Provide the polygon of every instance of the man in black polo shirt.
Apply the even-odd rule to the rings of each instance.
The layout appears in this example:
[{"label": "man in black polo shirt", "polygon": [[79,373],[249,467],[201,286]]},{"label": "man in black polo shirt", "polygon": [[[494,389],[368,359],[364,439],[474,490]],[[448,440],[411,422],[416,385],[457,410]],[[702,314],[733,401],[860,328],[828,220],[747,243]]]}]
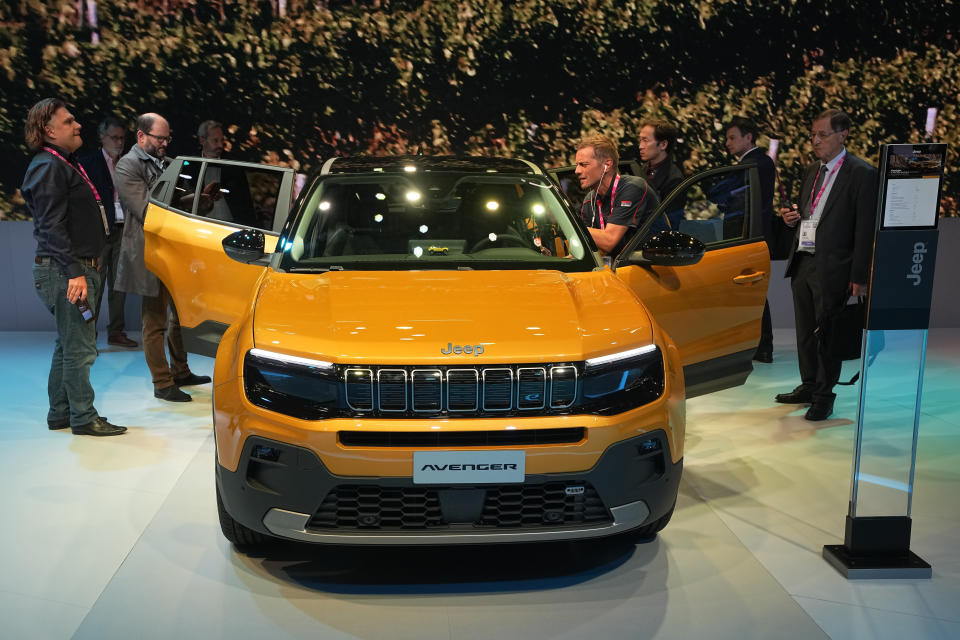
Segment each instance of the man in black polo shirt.
[{"label": "man in black polo shirt", "polygon": [[[97,356],[95,330],[91,309],[96,307],[101,284],[98,269],[99,258],[109,232],[109,225],[97,190],[73,154],[81,147],[80,126],[61,100],[48,98],[40,101],[29,110],[25,126],[25,135],[28,146],[37,152],[27,169],[21,191],[34,220],[37,250],[33,272],[36,289],[41,300],[55,317],[58,335],[48,379],[49,407],[47,421],[49,429],[71,428],[73,433],[100,436],[119,435],[127,429],[113,425],[99,415],[93,405],[94,393],[88,373]],[[84,308],[91,321],[84,318]]]},{"label": "man in black polo shirt", "polygon": [[598,248],[608,255],[615,256],[623,250],[635,231],[659,203],[659,197],[643,178],[618,174],[619,156],[614,142],[606,136],[595,135],[583,139],[577,147],[575,172],[580,182],[581,189],[587,192],[581,208],[581,217],[587,226]]}]

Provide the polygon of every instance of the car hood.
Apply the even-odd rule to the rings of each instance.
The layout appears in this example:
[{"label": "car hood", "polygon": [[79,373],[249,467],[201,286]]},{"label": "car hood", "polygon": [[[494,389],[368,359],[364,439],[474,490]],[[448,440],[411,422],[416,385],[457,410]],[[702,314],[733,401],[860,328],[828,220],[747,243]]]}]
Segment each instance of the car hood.
[{"label": "car hood", "polygon": [[649,344],[652,340],[651,319],[634,294],[608,270],[571,274],[552,271],[466,271],[330,272],[315,274],[268,273],[262,283],[254,313],[254,341],[258,348],[343,363],[396,364],[531,363],[557,361],[574,361]]}]

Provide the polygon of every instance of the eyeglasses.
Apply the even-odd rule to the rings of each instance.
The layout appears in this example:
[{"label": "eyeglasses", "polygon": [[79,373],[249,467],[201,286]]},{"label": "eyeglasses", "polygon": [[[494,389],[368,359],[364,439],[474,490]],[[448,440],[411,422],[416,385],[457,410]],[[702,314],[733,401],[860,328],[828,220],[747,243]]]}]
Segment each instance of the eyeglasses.
[{"label": "eyeglasses", "polygon": [[814,132],[810,135],[813,140],[820,139],[822,140],[828,138],[838,132],[834,131],[826,132],[821,131],[819,132]]},{"label": "eyeglasses", "polygon": [[122,135],[114,135],[104,134],[103,138],[104,137],[108,138],[116,142],[123,142],[126,136]]},{"label": "eyeglasses", "polygon": [[172,140],[172,135],[164,136],[160,136],[153,134],[144,132],[144,135],[151,137],[155,139],[159,142],[165,143],[169,144]]}]

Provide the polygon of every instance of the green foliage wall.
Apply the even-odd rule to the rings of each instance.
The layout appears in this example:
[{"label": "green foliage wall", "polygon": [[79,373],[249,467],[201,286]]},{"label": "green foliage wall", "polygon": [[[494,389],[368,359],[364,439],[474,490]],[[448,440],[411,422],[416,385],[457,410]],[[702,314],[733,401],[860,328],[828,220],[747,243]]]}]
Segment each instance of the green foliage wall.
[{"label": "green foliage wall", "polygon": [[[155,0],[97,2],[100,44],[91,44],[91,28],[81,13],[87,3],[70,0],[13,0],[0,9],[0,212],[6,219],[26,214],[16,189],[30,155],[22,143],[22,123],[28,107],[44,96],[59,95],[71,102],[93,146],[96,120],[110,112],[132,122],[137,113],[154,110],[168,116],[176,134],[170,153],[196,153],[194,134],[198,122],[211,117],[227,124],[235,158],[284,164],[309,172],[332,154],[426,152],[516,155],[555,165],[571,162],[575,140],[594,129],[617,135],[626,155],[633,150],[641,122],[651,116],[673,120],[684,134],[676,153],[688,172],[728,162],[722,144],[722,123],[739,112],[756,118],[780,144],[780,172],[788,188],[810,157],[807,135],[812,117],[827,105],[847,109],[856,123],[849,147],[872,161],[881,142],[921,141],[927,106],[942,109],[934,139],[951,144],[950,165],[957,163],[960,81],[956,38],[947,25],[960,24],[960,12],[953,1],[918,0],[908,6],[884,0],[836,2],[702,0],[696,3],[659,0],[478,0],[349,2],[288,0],[282,17],[273,1]],[[947,207],[955,214],[960,187],[952,172],[946,182]]]}]

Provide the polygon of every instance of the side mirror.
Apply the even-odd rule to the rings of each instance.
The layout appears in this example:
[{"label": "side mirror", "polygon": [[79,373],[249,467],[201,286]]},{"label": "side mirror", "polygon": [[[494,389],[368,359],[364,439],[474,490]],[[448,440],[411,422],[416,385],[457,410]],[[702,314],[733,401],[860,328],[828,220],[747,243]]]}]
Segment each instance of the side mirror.
[{"label": "side mirror", "polygon": [[702,258],[705,252],[705,246],[703,242],[689,235],[673,230],[665,230],[657,233],[648,239],[639,251],[632,252],[627,259],[626,263],[642,266],[656,265],[665,266],[686,266],[698,263]]},{"label": "side mirror", "polygon": [[231,259],[247,264],[259,261],[264,258],[264,251],[265,241],[263,232],[257,229],[242,229],[225,237],[222,242],[223,249]]}]

